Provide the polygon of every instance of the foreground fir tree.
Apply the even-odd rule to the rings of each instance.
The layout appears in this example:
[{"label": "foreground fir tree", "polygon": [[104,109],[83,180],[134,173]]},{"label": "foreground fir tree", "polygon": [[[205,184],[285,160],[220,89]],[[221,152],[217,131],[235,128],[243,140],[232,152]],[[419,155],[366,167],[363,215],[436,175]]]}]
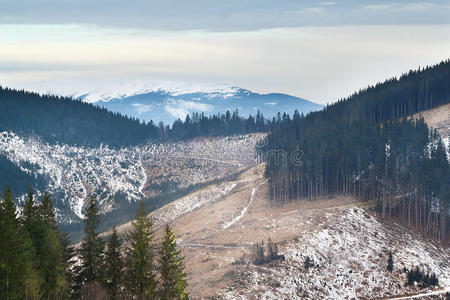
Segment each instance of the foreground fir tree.
[{"label": "foreground fir tree", "polygon": [[37,206],[35,203],[35,199],[33,190],[31,187],[28,189],[27,198],[25,204],[23,208],[22,217],[22,223],[28,232],[32,232],[32,230],[37,220]]},{"label": "foreground fir tree", "polygon": [[109,295],[112,300],[118,299],[120,293],[122,282],[122,271],[123,265],[121,251],[121,245],[119,237],[115,226],[111,235],[107,243],[107,247],[105,254],[105,282]]},{"label": "foreground fir tree", "polygon": [[172,231],[168,225],[165,226],[164,238],[159,256],[160,274],[161,275],[160,282],[160,287],[158,291],[158,297],[161,299],[188,299],[188,295],[185,290],[187,285],[186,279],[186,275],[184,271],[184,258],[181,253],[181,252],[177,247],[174,235]]},{"label": "foreground fir tree", "polygon": [[62,234],[57,226],[54,212],[53,203],[49,194],[45,192],[41,202],[37,209],[37,222],[35,230],[39,235],[32,238],[35,245],[36,256],[38,263],[38,271],[42,279],[40,292],[43,298],[48,299],[62,299],[66,297],[69,291],[69,282],[66,273],[66,263],[64,260],[64,249],[62,243]]},{"label": "foreground fir tree", "polygon": [[[103,255],[104,243],[98,232],[98,226],[100,221],[100,217],[97,204],[94,198],[90,196],[85,215],[85,237],[83,238],[79,252],[81,263],[76,269],[76,280],[74,288],[75,298],[80,292],[83,293],[82,288],[87,289],[91,287],[98,287],[97,283],[101,278],[101,270]],[[85,291],[86,293],[91,291]]]},{"label": "foreground fir tree", "polygon": [[132,223],[132,229],[127,235],[127,240],[128,246],[126,250],[126,275],[125,282],[126,288],[129,293],[138,297],[138,299],[154,299],[155,297],[156,281],[154,269],[154,253],[152,248],[153,234],[152,222],[147,217],[148,213],[145,208],[144,204],[141,202],[134,221]]},{"label": "foreground fir tree", "polygon": [[23,227],[21,225],[17,217],[16,211],[16,207],[12,193],[12,191],[8,188],[0,205],[0,299],[8,299],[12,300],[16,299],[37,298],[37,293],[36,278],[34,273],[32,260],[33,252],[32,243]]}]

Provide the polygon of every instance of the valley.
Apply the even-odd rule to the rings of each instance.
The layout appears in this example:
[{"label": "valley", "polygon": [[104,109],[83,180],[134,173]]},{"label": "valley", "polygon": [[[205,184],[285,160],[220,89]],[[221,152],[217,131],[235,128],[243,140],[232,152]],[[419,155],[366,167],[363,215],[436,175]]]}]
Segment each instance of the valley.
[{"label": "valley", "polygon": [[[311,201],[304,201],[289,203],[283,206],[274,206],[267,198],[267,185],[263,179],[264,163],[244,171],[236,180],[206,187],[202,190],[177,200],[149,215],[154,221],[157,240],[161,238],[163,224],[170,224],[174,230],[178,243],[186,258],[186,268],[189,285],[188,289],[193,299],[350,299],[354,298],[373,299],[422,292],[419,288],[406,286],[406,275],[402,268],[419,268],[438,274],[441,290],[450,289],[450,249],[424,239],[412,231],[390,221],[382,219],[371,210],[375,202],[362,202],[350,197],[333,197]],[[269,237],[278,245],[285,260],[258,266],[253,263],[256,243],[266,242]],[[391,273],[386,270],[386,263],[389,250],[394,254],[395,270]],[[305,271],[304,262],[307,256],[313,261],[314,266]],[[119,233],[124,233],[131,228],[129,223],[118,227]]]},{"label": "valley", "polygon": [[[253,166],[245,167],[238,177],[232,180],[206,186],[200,190],[181,198],[149,214],[154,222],[157,240],[161,239],[164,224],[170,224],[174,230],[178,244],[186,258],[186,269],[189,285],[188,289],[192,299],[408,299],[412,297],[419,299],[442,295],[450,290],[450,248],[425,238],[414,230],[382,216],[374,210],[377,201],[360,201],[350,196],[331,196],[318,199],[289,202],[283,205],[276,205],[268,199],[268,185],[264,177],[265,163]],[[254,263],[257,243],[266,242],[269,237],[277,244],[284,259],[260,265]],[[417,267],[429,274],[438,274],[439,286],[433,289],[407,285],[407,275],[406,271]],[[442,112],[449,106],[445,105],[422,113],[430,126],[437,129],[445,136],[448,119]],[[394,269],[391,273],[386,268],[389,251],[393,251]],[[118,233],[125,234],[131,227],[129,222],[118,227]],[[311,260],[312,266],[305,267],[306,258]]]},{"label": "valley", "polygon": [[0,300],[450,300],[450,0],[364,1],[221,1],[207,0],[185,1],[39,1],[5,1],[0,14]]}]

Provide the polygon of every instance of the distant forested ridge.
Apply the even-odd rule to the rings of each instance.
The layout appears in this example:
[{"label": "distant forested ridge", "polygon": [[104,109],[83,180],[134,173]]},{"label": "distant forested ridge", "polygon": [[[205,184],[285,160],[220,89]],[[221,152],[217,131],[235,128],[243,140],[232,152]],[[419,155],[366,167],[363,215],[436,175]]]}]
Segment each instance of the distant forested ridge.
[{"label": "distant forested ridge", "polygon": [[117,147],[131,146],[150,141],[182,140],[200,136],[213,136],[239,134],[268,130],[267,123],[259,112],[254,116],[246,118],[240,117],[237,111],[209,116],[195,113],[187,117],[184,121],[178,120],[171,126],[160,123],[156,125],[152,122],[145,123],[135,118],[131,118],[120,114],[111,112],[103,108],[69,98],[47,95],[40,95],[36,93],[21,91],[0,87],[0,131],[13,131],[19,134],[36,136],[50,143],[63,143],[80,145],[95,146],[102,144]]},{"label": "distant forested ridge", "polygon": [[[18,166],[11,161],[4,155],[0,154],[0,190],[5,190],[8,186],[17,191],[17,194],[20,195],[25,194],[29,186],[33,186],[41,190],[44,189],[47,183],[45,176],[39,175],[36,171],[32,174],[25,172]],[[26,162],[22,162],[29,164],[29,169],[37,170],[39,167]]]},{"label": "distant forested ridge", "polygon": [[406,117],[418,112],[449,103],[450,99],[450,59],[437,65],[409,72],[398,78],[388,80],[354,94],[318,112],[311,113],[305,117],[296,111],[292,118],[284,113],[271,123],[271,129],[266,141],[259,146],[261,158],[267,162],[265,176],[269,180],[271,197],[274,202],[281,203],[305,198],[310,199],[332,195],[351,195],[366,200],[375,200],[379,203],[377,207],[384,216],[393,217],[412,227],[416,227],[427,235],[442,240],[450,240],[450,167],[443,142],[436,130],[430,130],[422,119],[416,120]]}]

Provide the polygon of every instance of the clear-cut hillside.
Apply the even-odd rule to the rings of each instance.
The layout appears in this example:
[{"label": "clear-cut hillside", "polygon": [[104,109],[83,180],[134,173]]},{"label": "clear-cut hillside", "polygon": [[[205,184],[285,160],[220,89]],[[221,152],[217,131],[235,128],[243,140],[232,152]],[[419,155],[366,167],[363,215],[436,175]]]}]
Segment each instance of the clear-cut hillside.
[{"label": "clear-cut hillside", "polygon": [[442,137],[447,147],[447,150],[449,150],[450,134],[450,104],[446,104],[417,114],[413,117],[416,117],[414,118],[423,117],[428,126],[436,128]]},{"label": "clear-cut hillside", "polygon": [[[267,184],[263,178],[264,163],[242,173],[238,178],[207,186],[200,190],[181,198],[149,214],[155,222],[157,242],[161,240],[163,224],[170,224],[174,230],[178,243],[186,257],[186,268],[191,299],[375,299],[427,293],[442,293],[450,288],[450,249],[424,239],[412,231],[377,216],[371,209],[373,202],[360,202],[350,197],[339,197],[289,203],[282,206],[273,206],[267,198]],[[258,266],[253,263],[255,244],[270,237],[277,244],[285,260]],[[402,268],[414,268],[418,266],[428,272],[435,272],[441,285],[433,290],[406,285],[406,275]],[[388,272],[386,267],[389,250],[394,254],[394,272]],[[308,256],[315,265],[305,271],[304,262]],[[130,222],[117,228],[122,234],[130,229]]]},{"label": "clear-cut hillside", "polygon": [[64,223],[78,222],[83,215],[83,205],[88,195],[95,195],[99,202],[102,214],[109,214],[126,205],[141,200],[152,202],[152,198],[236,174],[240,168],[255,164],[255,142],[263,136],[258,134],[239,136],[211,138],[203,138],[177,143],[146,144],[142,146],[114,149],[105,146],[95,147],[83,147],[60,144],[51,145],[36,138],[26,138],[10,132],[1,132],[0,137],[0,152],[26,172],[36,172],[44,176],[48,183],[47,188],[53,197],[59,222]]}]

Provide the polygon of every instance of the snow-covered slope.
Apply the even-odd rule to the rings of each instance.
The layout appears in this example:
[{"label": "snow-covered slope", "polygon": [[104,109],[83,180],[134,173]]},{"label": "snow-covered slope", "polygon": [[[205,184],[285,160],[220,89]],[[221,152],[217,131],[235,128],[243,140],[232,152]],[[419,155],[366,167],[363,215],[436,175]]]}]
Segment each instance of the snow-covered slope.
[{"label": "snow-covered slope", "polygon": [[203,113],[208,116],[212,114],[223,113],[238,109],[241,116],[255,115],[259,109],[266,117],[271,118],[279,112],[286,112],[292,115],[295,109],[305,114],[322,108],[321,105],[299,98],[284,94],[261,94],[225,84],[200,84],[173,82],[160,82],[156,83],[140,82],[134,82],[125,84],[116,84],[112,86],[93,88],[68,89],[58,88],[53,89],[47,88],[33,88],[33,90],[43,93],[48,93],[68,96],[101,106],[110,110],[148,121],[152,120],[156,123],[162,121],[167,124],[179,118],[184,119],[188,113],[196,112]]},{"label": "snow-covered slope", "polygon": [[[174,231],[178,244],[184,255],[190,296],[194,299],[387,299],[409,295],[421,295],[431,292],[441,292],[450,289],[450,249],[432,241],[424,239],[418,234],[390,221],[378,217],[371,208],[376,202],[361,202],[351,197],[336,197],[292,202],[281,206],[273,204],[268,198],[269,186],[263,177],[264,163],[247,170],[232,180],[206,186],[200,190],[185,196],[149,214],[154,221],[156,242],[161,241],[165,224],[170,224]],[[253,264],[256,243],[266,242],[269,237],[276,243],[285,259],[260,265]],[[434,289],[422,289],[418,286],[408,286],[404,268],[410,269],[418,267],[428,273],[435,273],[439,280],[439,286]],[[393,252],[394,272],[386,270],[389,251]],[[118,227],[119,234],[125,234],[132,226],[128,223]],[[308,256],[315,265],[305,270],[304,263]]]},{"label": "snow-covered slope", "polygon": [[[251,264],[242,269],[239,279],[245,278],[245,283],[236,286],[224,294],[226,299],[274,299],[375,299],[408,294],[417,294],[425,292],[417,287],[406,285],[407,276],[403,268],[412,269],[418,267],[428,273],[435,273],[438,277],[440,284],[436,289],[441,291],[450,289],[450,250],[426,240],[406,230],[399,225],[381,222],[361,208],[353,207],[343,211],[337,210],[324,214],[321,218],[321,224],[312,232],[300,233],[300,237],[288,243],[282,251],[286,261],[277,263],[273,266],[256,266]],[[386,270],[388,252],[392,250],[394,261],[394,270],[392,273]],[[306,270],[304,266],[306,257],[310,258],[315,265]]]},{"label": "snow-covered slope", "polygon": [[[10,132],[0,132],[0,151],[26,172],[37,172],[45,176],[49,182],[47,188],[53,196],[59,222],[64,223],[78,222],[83,215],[83,205],[88,195],[95,195],[99,202],[102,214],[109,213],[119,208],[121,204],[149,198],[226,176],[235,172],[241,167],[255,163],[254,144],[263,136],[259,134],[232,137],[204,138],[177,143],[155,144],[150,143],[142,146],[117,149],[111,149],[105,146],[95,148],[71,146],[62,144],[50,145],[35,138],[25,138]],[[28,169],[31,165],[24,162],[29,162],[38,166],[37,170]]]}]

